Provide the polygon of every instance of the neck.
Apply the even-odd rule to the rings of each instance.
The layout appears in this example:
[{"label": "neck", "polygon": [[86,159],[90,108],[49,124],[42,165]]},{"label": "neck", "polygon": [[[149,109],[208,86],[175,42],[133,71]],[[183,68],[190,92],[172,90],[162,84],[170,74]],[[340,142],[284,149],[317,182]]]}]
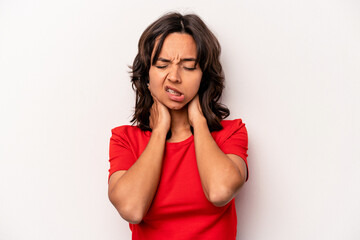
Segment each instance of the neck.
[{"label": "neck", "polygon": [[187,106],[179,110],[170,110],[171,120],[171,129],[172,135],[169,141],[181,141],[189,137],[191,134],[190,126],[188,118],[188,111]]}]

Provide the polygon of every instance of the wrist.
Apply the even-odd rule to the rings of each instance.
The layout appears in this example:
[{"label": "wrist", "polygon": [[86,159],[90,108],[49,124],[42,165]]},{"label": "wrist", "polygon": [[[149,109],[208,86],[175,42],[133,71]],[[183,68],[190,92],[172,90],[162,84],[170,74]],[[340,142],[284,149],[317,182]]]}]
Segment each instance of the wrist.
[{"label": "wrist", "polygon": [[168,130],[166,130],[158,128],[153,128],[151,132],[152,132],[151,135],[152,136],[160,138],[166,139],[166,137]]},{"label": "wrist", "polygon": [[192,125],[194,129],[197,128],[203,127],[206,126],[207,128],[207,122],[206,118],[202,115],[203,116],[196,117],[196,119],[192,121]]}]

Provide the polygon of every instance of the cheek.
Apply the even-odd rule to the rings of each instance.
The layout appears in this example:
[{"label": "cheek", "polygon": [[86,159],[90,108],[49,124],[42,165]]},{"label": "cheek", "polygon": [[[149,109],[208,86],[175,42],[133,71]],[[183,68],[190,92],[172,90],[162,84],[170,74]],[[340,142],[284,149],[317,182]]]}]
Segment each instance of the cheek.
[{"label": "cheek", "polygon": [[155,71],[151,68],[150,69],[149,74],[149,78],[150,90],[154,95],[158,89],[161,88],[162,84],[162,75]]},{"label": "cheek", "polygon": [[193,84],[194,83],[192,88],[192,92],[195,96],[197,94],[200,87],[200,86],[202,75],[198,76],[195,80],[194,78]]}]

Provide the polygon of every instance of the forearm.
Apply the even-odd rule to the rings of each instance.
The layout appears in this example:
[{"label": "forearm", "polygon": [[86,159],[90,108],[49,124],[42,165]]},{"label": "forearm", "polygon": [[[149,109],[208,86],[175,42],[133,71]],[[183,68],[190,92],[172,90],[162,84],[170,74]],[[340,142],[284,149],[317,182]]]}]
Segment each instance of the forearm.
[{"label": "forearm", "polygon": [[122,217],[130,222],[139,222],[146,213],[153,199],[160,179],[163,155],[165,146],[166,134],[154,131],[153,132],[145,149],[139,158],[117,181],[109,194],[110,199],[119,212]]},{"label": "forearm", "polygon": [[205,117],[194,123],[194,136],[195,148],[197,163],[202,185],[205,194],[208,200],[217,206],[222,206],[229,202],[235,195],[238,190],[244,182],[244,178],[235,163],[224,153],[223,153],[214,140],[208,128]]}]

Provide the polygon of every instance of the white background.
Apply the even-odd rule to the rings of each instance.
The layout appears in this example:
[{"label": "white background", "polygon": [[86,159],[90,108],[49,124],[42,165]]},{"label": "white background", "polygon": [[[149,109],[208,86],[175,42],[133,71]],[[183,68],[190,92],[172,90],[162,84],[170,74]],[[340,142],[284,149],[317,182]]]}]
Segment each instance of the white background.
[{"label": "white background", "polygon": [[107,198],[108,148],[111,128],[129,123],[134,105],[134,97],[128,72],[137,51],[137,41],[145,28],[167,11],[177,10],[183,13],[197,13],[215,33],[222,46],[222,61],[226,76],[226,88],[223,101],[232,111],[229,119],[242,118],[247,127],[249,136],[249,159],[250,177],[236,198],[238,217],[238,240],[360,239],[360,96],[360,2],[353,0],[296,0],[188,1],[123,1],[110,0],[96,1],[0,0],[0,179],[0,240],[115,239],[131,239],[128,223],[122,220]]}]

